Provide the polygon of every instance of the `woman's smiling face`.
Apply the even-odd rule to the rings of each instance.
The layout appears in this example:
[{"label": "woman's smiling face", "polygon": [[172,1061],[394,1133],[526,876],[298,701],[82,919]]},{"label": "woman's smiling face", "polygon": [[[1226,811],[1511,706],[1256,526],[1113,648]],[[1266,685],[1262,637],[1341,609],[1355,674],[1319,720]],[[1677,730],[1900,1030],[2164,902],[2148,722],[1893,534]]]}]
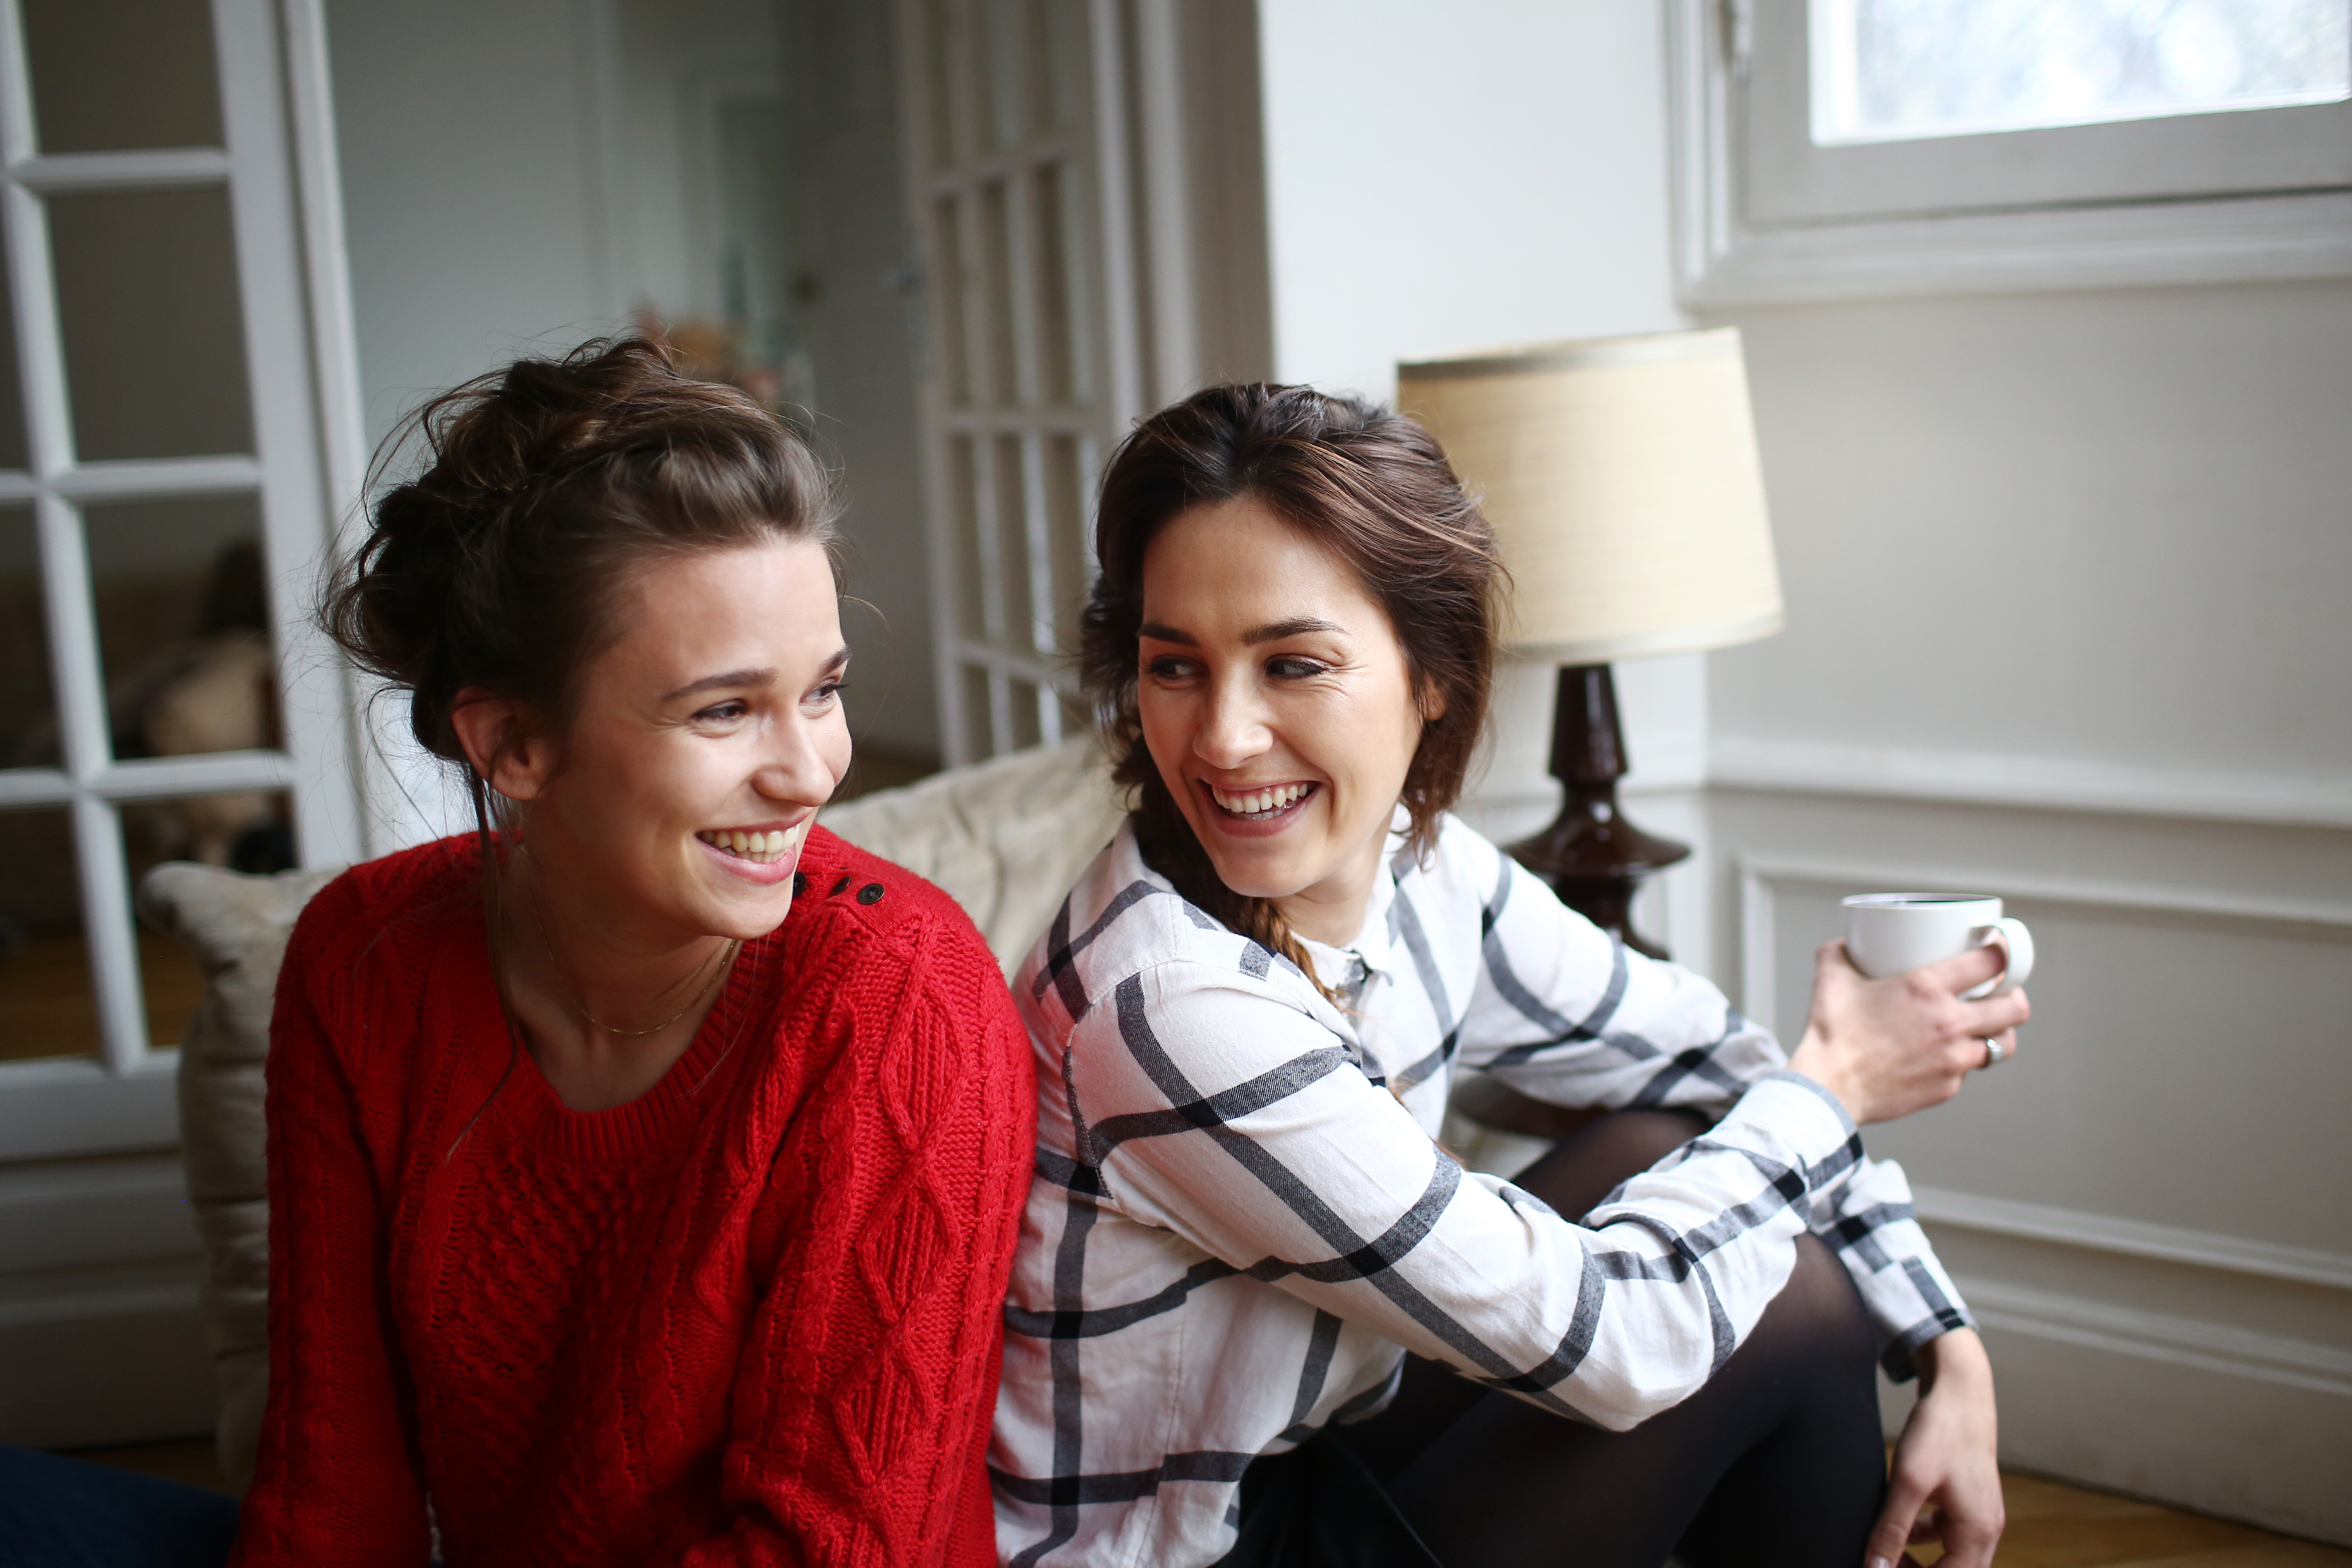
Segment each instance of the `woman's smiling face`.
[{"label": "woman's smiling face", "polygon": [[792,906],[793,873],[809,828],[847,768],[852,749],[838,689],[846,664],[830,564],[821,545],[803,541],[671,554],[639,567],[615,612],[624,629],[585,670],[574,713],[558,746],[525,745],[521,760],[537,765],[493,779],[504,793],[530,800],[525,840],[568,898],[611,921],[609,933],[661,944],[704,936],[755,938],[780,925]]},{"label": "woman's smiling face", "polygon": [[1243,497],[1180,513],[1154,536],[1145,553],[1137,703],[1145,742],[1163,781],[1229,889],[1274,901],[1300,934],[1339,946],[1360,931],[1389,826],[1424,726],[1412,675],[1388,615],[1348,565],[1255,498]]}]

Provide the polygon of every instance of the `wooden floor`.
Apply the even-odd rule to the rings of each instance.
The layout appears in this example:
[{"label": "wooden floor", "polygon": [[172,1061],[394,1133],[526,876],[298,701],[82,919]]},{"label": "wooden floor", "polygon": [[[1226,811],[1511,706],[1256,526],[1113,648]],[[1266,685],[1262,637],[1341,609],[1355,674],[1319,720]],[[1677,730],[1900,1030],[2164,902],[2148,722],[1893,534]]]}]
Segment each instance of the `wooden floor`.
[{"label": "wooden floor", "polygon": [[[2352,1552],[2299,1542],[2230,1523],[2011,1472],[2004,1477],[2009,1526],[1996,1558],[1997,1568],[2352,1568]],[[226,1492],[209,1441],[85,1451],[80,1457]],[[1917,1552],[1922,1563],[1935,1564],[1939,1553],[1931,1546]]]},{"label": "wooden floor", "polygon": [[[2008,1526],[1995,1559],[1998,1568],[2126,1568],[2161,1563],[2167,1568],[2352,1568],[2352,1552],[2298,1542],[2250,1528],[2011,1472],[2003,1475]],[[1932,1549],[1918,1553],[1921,1562],[1932,1564],[1937,1556]]]},{"label": "wooden floor", "polygon": [[[79,934],[38,938],[11,952],[0,952],[0,1060],[69,1056],[96,1056],[100,1048],[98,1018],[87,950]],[[175,1045],[206,984],[201,969],[175,940],[142,929],[138,934],[139,963],[151,1041],[159,1047]]]}]

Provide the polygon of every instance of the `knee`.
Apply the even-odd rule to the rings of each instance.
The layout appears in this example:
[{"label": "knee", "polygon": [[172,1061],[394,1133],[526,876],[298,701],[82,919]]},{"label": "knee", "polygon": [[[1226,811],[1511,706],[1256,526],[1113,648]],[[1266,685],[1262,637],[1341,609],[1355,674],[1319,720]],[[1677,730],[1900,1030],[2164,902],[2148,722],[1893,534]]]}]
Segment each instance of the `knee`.
[{"label": "knee", "polygon": [[1683,1110],[1643,1109],[1621,1110],[1612,1114],[1601,1126],[1612,1131],[1643,1163],[1633,1170],[1645,1169],[1707,1131],[1713,1123],[1697,1113]]},{"label": "knee", "polygon": [[1567,1139],[1515,1179],[1516,1184],[1539,1197],[1563,1215],[1584,1216],[1620,1184],[1653,1166],[1708,1128],[1707,1121],[1686,1110],[1633,1110],[1613,1112],[1583,1131]]},{"label": "knee", "polygon": [[1875,1364],[1875,1334],[1853,1279],[1832,1248],[1810,1232],[1797,1238],[1795,1264],[1787,1283],[1766,1315],[1779,1320],[1781,1330],[1830,1352],[1842,1349]]}]

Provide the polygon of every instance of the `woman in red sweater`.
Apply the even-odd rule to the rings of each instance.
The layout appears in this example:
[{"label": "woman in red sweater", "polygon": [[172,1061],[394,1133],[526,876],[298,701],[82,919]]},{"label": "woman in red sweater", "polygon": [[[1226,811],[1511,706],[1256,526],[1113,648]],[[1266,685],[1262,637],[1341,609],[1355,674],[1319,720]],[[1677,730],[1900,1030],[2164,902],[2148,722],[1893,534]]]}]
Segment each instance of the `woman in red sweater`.
[{"label": "woman in red sweater", "polygon": [[825,476],[781,421],[737,392],[678,377],[654,345],[627,340],[515,366],[437,399],[419,419],[431,465],[383,497],[326,618],[354,662],[407,692],[417,740],[467,773],[483,827],[352,869],[309,906],[284,963],[269,1066],[272,1390],[234,1562],[242,1564],[982,1564],[994,1562],[984,1448],[998,1373],[1003,1289],[1034,1142],[1031,1055],[992,958],[944,894],[813,826],[850,759]]}]

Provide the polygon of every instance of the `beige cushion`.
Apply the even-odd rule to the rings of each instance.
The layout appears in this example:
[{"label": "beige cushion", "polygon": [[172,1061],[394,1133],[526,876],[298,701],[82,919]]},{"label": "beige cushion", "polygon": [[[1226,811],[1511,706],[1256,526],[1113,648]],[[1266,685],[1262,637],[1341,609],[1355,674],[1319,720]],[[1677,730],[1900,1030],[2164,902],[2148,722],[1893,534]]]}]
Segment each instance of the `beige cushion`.
[{"label": "beige cushion", "polygon": [[183,1037],[178,1083],[186,1187],[207,1262],[200,1294],[221,1399],[216,1438],[223,1470],[240,1489],[250,1480],[267,1387],[267,1170],[263,1073],[278,972],[291,928],[308,900],[338,872],[331,869],[254,877],[188,862],[156,867],[142,882],[137,903],[142,919],[184,942],[210,982]]},{"label": "beige cushion", "polygon": [[[276,983],[287,942],[302,907],[337,871],[329,869],[257,878],[190,863],[158,866],[141,884],[138,909],[147,922],[182,941],[211,982],[183,1038],[179,1086],[186,1184],[207,1261],[202,1300],[221,1398],[217,1440],[223,1469],[241,1489],[252,1476],[267,1387],[268,1223],[264,1070]],[[1025,954],[1081,870],[1114,833],[1121,812],[1105,768],[1084,740],[996,760],[828,809],[823,822],[843,837],[937,883],[964,905],[1008,973]]]},{"label": "beige cushion", "polygon": [[820,820],[840,837],[919,874],[949,892],[970,914],[1007,974],[1019,965],[1084,868],[1113,837],[1125,808],[1093,742],[1081,738],[958,769],[906,787],[870,795],[827,810]]}]

